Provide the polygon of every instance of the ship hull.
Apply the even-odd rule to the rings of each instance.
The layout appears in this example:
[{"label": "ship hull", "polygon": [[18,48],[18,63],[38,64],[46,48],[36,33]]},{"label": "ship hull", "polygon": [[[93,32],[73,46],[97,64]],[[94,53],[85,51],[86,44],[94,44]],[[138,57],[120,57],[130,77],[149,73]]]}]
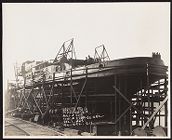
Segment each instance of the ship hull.
[{"label": "ship hull", "polygon": [[[131,126],[132,126],[131,121],[131,112],[132,110],[135,114],[134,109],[143,110],[142,106],[137,106],[140,104],[134,104],[135,108],[133,109],[131,104],[133,98],[137,98],[137,93],[141,92],[142,95],[147,99],[149,92],[148,90],[151,85],[156,82],[167,77],[167,68],[161,59],[154,58],[148,57],[141,57],[137,58],[132,58],[109,61],[102,63],[95,63],[90,65],[82,66],[67,70],[60,73],[55,73],[48,76],[52,78],[47,78],[36,81],[36,80],[31,84],[26,83],[25,88],[25,94],[30,95],[31,91],[34,96],[28,96],[28,103],[33,107],[37,106],[36,110],[44,121],[44,123],[54,122],[57,123],[62,123],[66,127],[74,127],[78,129],[80,128],[85,130],[91,128],[89,127],[92,123],[99,122],[114,122],[113,126],[115,126],[114,131],[120,130],[124,132],[127,130],[127,135],[129,135],[129,131]],[[119,119],[121,121],[116,122],[125,111],[125,115],[122,116],[122,121]],[[138,110],[136,113],[145,119],[144,114],[140,115]],[[38,108],[38,103],[40,104]]]},{"label": "ship hull", "polygon": [[[85,80],[87,79],[87,83],[91,82],[92,83],[96,82],[97,87],[95,88],[99,90],[106,89],[106,88],[110,90],[110,89],[114,90],[113,85],[115,84],[114,79],[117,77],[125,77],[119,79],[123,86],[124,82],[126,82],[128,86],[129,91],[126,93],[131,94],[133,94],[140,90],[149,86],[163,77],[167,77],[167,66],[165,66],[162,60],[158,60],[150,57],[140,57],[136,58],[122,59],[111,61],[109,61],[105,63],[97,63],[86,66],[84,66],[69,70],[65,71],[59,75],[59,73],[56,73],[54,78],[45,80],[45,84],[51,84],[53,81],[56,85],[57,83],[57,88],[61,88],[63,86],[68,93],[72,92],[71,91],[70,89],[72,85],[76,90],[78,92],[80,91]],[[141,87],[139,81],[142,81],[142,85]],[[99,81],[102,81],[102,83],[99,84]],[[89,87],[88,83],[87,86]],[[108,83],[107,85],[105,84]]]}]

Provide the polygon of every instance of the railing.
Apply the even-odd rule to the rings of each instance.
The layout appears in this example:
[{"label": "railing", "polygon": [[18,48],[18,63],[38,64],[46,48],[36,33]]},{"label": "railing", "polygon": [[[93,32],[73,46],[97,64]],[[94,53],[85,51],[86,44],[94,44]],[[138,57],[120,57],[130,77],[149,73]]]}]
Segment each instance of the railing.
[{"label": "railing", "polygon": [[[77,78],[75,79],[85,77],[87,74],[89,77],[89,74],[93,74],[103,72],[110,70],[126,70],[128,71],[134,69],[141,68],[143,72],[146,71],[147,66],[144,64],[136,64],[134,65],[129,65],[113,66],[95,67],[85,67],[81,68],[71,69],[61,72],[62,76],[55,77],[55,81],[63,81],[64,79],[66,80],[70,80],[71,76],[71,70],[72,72],[72,78]],[[167,66],[157,65],[153,64],[149,64],[149,70],[157,69],[158,68],[160,70],[167,71]],[[39,75],[40,78],[35,77],[34,81],[36,85],[40,83],[43,81],[43,75]],[[45,81],[45,83],[49,83],[53,82],[53,76],[52,78],[44,79]],[[31,86],[33,81],[32,80],[31,78],[29,83],[28,81],[26,84],[26,85]],[[88,72],[86,75],[86,68]],[[56,75],[59,73],[55,73]],[[49,74],[52,75],[54,74]]]}]

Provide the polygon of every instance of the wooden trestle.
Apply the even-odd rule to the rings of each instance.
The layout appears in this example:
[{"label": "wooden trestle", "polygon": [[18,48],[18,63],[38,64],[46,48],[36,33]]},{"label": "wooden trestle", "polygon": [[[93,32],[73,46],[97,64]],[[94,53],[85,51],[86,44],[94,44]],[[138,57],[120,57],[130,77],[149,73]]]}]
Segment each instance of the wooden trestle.
[{"label": "wooden trestle", "polygon": [[[30,114],[30,118],[34,118],[36,114],[40,116],[40,121],[43,123],[54,123],[57,125],[62,125],[65,127],[72,127],[79,128],[83,130],[89,131],[90,125],[92,125],[96,122],[104,121],[108,122],[112,122],[114,125],[114,131],[113,135],[130,135],[133,129],[139,126],[143,126],[154,112],[156,108],[160,105],[161,101],[166,98],[168,89],[167,87],[168,83],[168,78],[166,74],[162,74],[151,70],[155,68],[155,66],[147,65],[146,64],[144,73],[135,73],[133,70],[133,73],[122,73],[116,74],[112,76],[100,78],[90,78],[86,68],[85,71],[85,78],[74,80],[73,81],[72,70],[71,68],[71,77],[67,79],[60,80],[53,74],[53,81],[45,81],[44,76],[41,82],[36,83],[32,79],[32,85],[27,87],[26,79],[24,83],[23,88],[11,88],[10,93],[15,97],[10,100],[12,105],[11,108],[14,109],[18,108],[22,112],[19,117],[25,117],[21,114]],[[168,128],[167,121],[168,118],[167,101],[164,105],[163,109],[159,110],[158,112],[148,124],[145,129],[152,130],[155,126],[155,121],[166,128]],[[132,87],[138,88],[132,91]],[[76,86],[75,83],[80,83]]]}]

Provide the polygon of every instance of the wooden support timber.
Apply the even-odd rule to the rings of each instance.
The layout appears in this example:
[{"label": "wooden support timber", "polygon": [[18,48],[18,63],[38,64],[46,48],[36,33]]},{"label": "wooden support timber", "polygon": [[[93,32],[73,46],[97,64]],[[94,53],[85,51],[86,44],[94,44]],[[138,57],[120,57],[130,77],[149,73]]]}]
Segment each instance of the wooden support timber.
[{"label": "wooden support timber", "polygon": [[[134,128],[133,122],[137,121],[136,125],[144,125],[149,120],[149,124],[145,126],[147,126],[151,123],[153,124],[149,129],[154,125],[155,119],[158,118],[158,121],[162,116],[167,118],[167,113],[163,116],[160,110],[156,111],[158,115],[155,114],[153,118],[156,118],[148,120],[151,117],[146,114],[151,114],[155,112],[151,106],[152,102],[154,107],[156,102],[159,104],[166,96],[167,80],[166,78],[158,81],[154,83],[155,84],[148,87],[143,85],[143,78],[137,78],[141,80],[139,81],[140,89],[137,93],[130,97],[129,91],[130,83],[125,81],[126,80],[135,78],[138,75],[129,75],[131,76],[125,75],[126,76],[118,75],[114,75],[114,77],[107,77],[107,79],[103,78],[98,81],[95,79],[89,77],[87,73],[90,69],[85,69],[85,77],[82,81],[80,85],[76,86],[72,85],[77,81],[73,81],[72,77],[68,83],[70,83],[68,87],[73,94],[67,94],[68,92],[64,91],[67,89],[66,84],[67,80],[59,82],[55,81],[55,73],[53,79],[54,79],[52,83],[41,83],[38,85],[34,85],[34,82],[31,90],[24,95],[21,92],[19,103],[22,102],[24,108],[26,103],[28,109],[29,104],[33,99],[33,102],[36,106],[38,112],[39,112],[40,116],[44,116],[46,114],[52,115],[47,112],[53,112],[57,109],[56,104],[62,103],[61,109],[69,108],[66,103],[69,102],[71,109],[74,104],[74,108],[80,107],[85,105],[91,113],[88,117],[92,118],[91,122],[93,123],[93,117],[96,112],[100,112],[100,108],[103,109],[104,107],[104,114],[107,118],[106,121],[110,120],[110,121],[114,122],[114,126],[115,126],[114,130],[116,135],[120,134],[125,136],[124,132],[127,128],[127,136],[131,133]],[[112,88],[108,85],[111,80],[113,81]],[[100,85],[109,86],[106,90],[103,86],[96,86],[97,84]],[[62,93],[63,96],[60,100],[60,95]],[[58,84],[63,86],[57,88]],[[38,88],[42,89],[38,93]],[[71,123],[76,123],[72,119]],[[77,110],[73,110],[74,114]],[[72,98],[72,105],[70,99]],[[30,108],[33,112],[34,114],[34,110]],[[150,104],[147,104],[149,100]],[[158,123],[161,124],[160,120]],[[127,124],[128,126],[123,125]],[[135,101],[132,99],[136,99]]]},{"label": "wooden support timber", "polygon": [[137,111],[138,111],[139,114],[140,110],[133,105],[124,95],[120,92],[118,88],[115,87],[117,86],[113,86],[113,87],[117,92],[118,93],[119,93],[122,98],[129,104],[130,104],[131,108],[132,107]]},{"label": "wooden support timber", "polygon": [[[142,126],[146,129],[151,130],[155,127],[156,122],[160,125],[164,124],[164,127],[167,128],[167,121],[168,117],[167,102],[164,105],[162,109],[155,110],[158,105],[160,106],[163,101],[167,97],[168,85],[167,77],[166,73],[167,69],[165,66],[152,64],[154,59],[152,58],[132,58],[113,61],[109,61],[109,58],[103,44],[103,52],[99,53],[95,50],[95,61],[97,57],[98,62],[90,64],[88,62],[80,67],[75,67],[73,61],[69,61],[70,65],[69,70],[62,70],[62,72],[55,71],[51,76],[53,78],[46,80],[44,76],[41,80],[37,81],[34,79],[29,83],[23,85],[22,88],[16,87],[12,88],[15,96],[15,102],[24,110],[16,112],[21,114],[28,110],[32,111],[28,113],[29,119],[33,119],[37,115],[41,116],[38,123],[44,122],[45,124],[54,126],[59,125],[65,127],[72,127],[83,131],[92,132],[95,124],[101,125],[102,121],[108,125],[111,121],[113,131],[110,135],[130,135],[133,130],[137,127]],[[59,59],[66,57],[74,58],[73,38],[66,48],[65,44],[63,44],[56,57],[54,60],[53,64],[57,69],[60,62]],[[163,123],[161,118],[164,118],[165,122]],[[151,63],[146,63],[149,59]],[[17,108],[12,108],[13,112]],[[80,63],[85,61],[76,61]],[[108,62],[104,60],[108,58]],[[32,114],[31,118],[29,115]]]},{"label": "wooden support timber", "polygon": [[162,107],[167,101],[168,100],[168,96],[167,95],[165,99],[164,99],[159,107],[157,107],[156,111],[152,114],[148,121],[142,126],[142,129],[146,129],[145,128],[150,122],[153,118],[154,116],[155,118],[155,116]]},{"label": "wooden support timber", "polygon": [[[76,110],[76,106],[77,107],[82,94],[86,86],[87,80],[87,67],[86,70],[86,77],[83,85],[80,93],[76,103],[75,108]],[[74,111],[75,111],[75,110],[74,109]]]}]

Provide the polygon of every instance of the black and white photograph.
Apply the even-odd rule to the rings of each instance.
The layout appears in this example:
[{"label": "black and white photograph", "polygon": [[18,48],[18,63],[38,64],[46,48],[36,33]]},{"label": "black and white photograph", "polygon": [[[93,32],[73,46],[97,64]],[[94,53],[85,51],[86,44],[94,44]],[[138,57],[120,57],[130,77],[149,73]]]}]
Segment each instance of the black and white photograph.
[{"label": "black and white photograph", "polygon": [[78,3],[2,3],[2,46],[3,80],[3,138],[22,138],[26,139],[31,138],[47,138],[51,139],[58,138],[130,138],[168,138],[171,136],[170,87],[170,2],[118,2]]}]

